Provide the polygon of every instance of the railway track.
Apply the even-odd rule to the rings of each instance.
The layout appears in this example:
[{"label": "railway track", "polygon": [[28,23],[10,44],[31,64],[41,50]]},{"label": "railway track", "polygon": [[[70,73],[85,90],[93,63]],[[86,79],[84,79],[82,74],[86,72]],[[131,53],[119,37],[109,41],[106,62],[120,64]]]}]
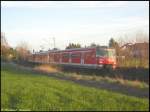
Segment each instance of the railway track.
[{"label": "railway track", "polygon": [[[65,72],[75,72],[79,74],[86,75],[92,75],[101,76],[105,77],[106,76],[114,78],[116,77],[120,77],[124,79],[131,80],[137,80],[145,82],[149,84],[149,69],[147,68],[148,69],[144,68],[116,68],[116,69],[112,71],[113,70],[103,69],[99,69],[101,70],[95,69],[85,68],[81,68],[66,66],[59,66],[62,71]],[[41,64],[36,63],[26,62],[22,62],[24,63],[18,63],[25,66],[28,66],[33,67]]]},{"label": "railway track", "polygon": [[96,70],[98,69],[94,69],[80,68],[70,67],[66,66],[68,67],[61,67],[63,68],[62,71],[67,72],[74,72],[85,75],[90,75],[88,74],[92,75],[103,76],[103,77],[107,76],[112,77],[120,77],[124,79],[131,80],[137,80],[145,82],[149,84],[149,69],[141,68],[118,68],[115,70],[104,69]]}]

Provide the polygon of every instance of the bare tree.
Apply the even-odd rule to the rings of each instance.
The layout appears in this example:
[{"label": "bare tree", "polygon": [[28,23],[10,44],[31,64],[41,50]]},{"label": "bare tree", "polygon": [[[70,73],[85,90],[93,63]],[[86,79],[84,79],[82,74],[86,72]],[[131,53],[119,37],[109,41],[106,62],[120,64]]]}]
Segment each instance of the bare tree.
[{"label": "bare tree", "polygon": [[16,48],[16,49],[18,56],[19,60],[26,60],[28,56],[30,53],[28,44],[26,42],[22,42],[18,44]]},{"label": "bare tree", "polygon": [[141,31],[140,31],[136,33],[135,37],[136,43],[149,42],[149,38],[148,34],[145,33]]},{"label": "bare tree", "polygon": [[5,33],[1,32],[1,46],[9,47],[7,40],[6,41]]},{"label": "bare tree", "polygon": [[1,59],[5,61],[8,61],[8,58],[10,55],[9,51],[10,47],[11,46],[9,46],[4,33],[2,31],[1,33]]},{"label": "bare tree", "polygon": [[120,51],[118,51],[120,55],[125,56],[125,60],[121,62],[119,59],[118,63],[120,63],[122,65],[132,66],[131,65],[138,67],[143,67],[148,65],[149,61],[148,56],[149,58],[149,41],[148,34],[145,33],[141,31],[139,31],[134,34],[130,35],[128,33],[128,35],[126,34],[122,37],[118,38],[119,48],[120,46]]}]

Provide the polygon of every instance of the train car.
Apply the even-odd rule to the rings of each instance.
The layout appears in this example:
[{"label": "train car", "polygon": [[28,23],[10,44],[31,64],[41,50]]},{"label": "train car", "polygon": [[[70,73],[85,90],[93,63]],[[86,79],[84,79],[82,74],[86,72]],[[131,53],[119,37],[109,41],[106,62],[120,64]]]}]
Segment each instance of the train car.
[{"label": "train car", "polygon": [[111,48],[106,48],[97,47],[93,48],[78,48],[74,49],[60,50],[55,50],[44,52],[40,52],[32,54],[30,57],[29,61],[41,63],[57,64],[61,65],[65,65],[81,67],[92,68],[101,68],[110,67],[114,69],[116,68],[116,57],[115,50]]}]

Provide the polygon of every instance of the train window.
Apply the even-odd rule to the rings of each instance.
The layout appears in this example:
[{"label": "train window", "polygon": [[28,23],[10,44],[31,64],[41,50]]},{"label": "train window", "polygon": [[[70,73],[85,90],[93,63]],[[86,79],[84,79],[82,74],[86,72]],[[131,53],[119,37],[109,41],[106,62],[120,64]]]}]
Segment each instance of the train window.
[{"label": "train window", "polygon": [[69,54],[63,54],[62,57],[65,58],[69,58]]},{"label": "train window", "polygon": [[54,54],[55,59],[56,58],[59,58],[60,54]]},{"label": "train window", "polygon": [[71,58],[80,58],[81,54],[71,54]]},{"label": "train window", "polygon": [[96,55],[99,56],[111,57],[115,56],[115,50],[111,49],[97,49],[96,51]]},{"label": "train window", "polygon": [[96,55],[99,56],[107,56],[107,51],[103,49],[97,49],[96,51]]}]

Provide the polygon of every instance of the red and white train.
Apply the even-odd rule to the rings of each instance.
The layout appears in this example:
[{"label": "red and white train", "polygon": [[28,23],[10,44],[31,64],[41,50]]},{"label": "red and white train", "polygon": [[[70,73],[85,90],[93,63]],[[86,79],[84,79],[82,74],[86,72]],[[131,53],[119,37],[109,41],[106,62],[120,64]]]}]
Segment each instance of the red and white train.
[{"label": "red and white train", "polygon": [[116,68],[116,60],[115,49],[110,48],[106,48],[97,47],[93,48],[78,48],[74,49],[60,50],[54,50],[42,52],[33,53],[33,54],[29,56],[28,61],[33,62],[39,63],[52,64],[66,65],[73,66],[81,67],[94,68],[100,68],[107,67]]}]

